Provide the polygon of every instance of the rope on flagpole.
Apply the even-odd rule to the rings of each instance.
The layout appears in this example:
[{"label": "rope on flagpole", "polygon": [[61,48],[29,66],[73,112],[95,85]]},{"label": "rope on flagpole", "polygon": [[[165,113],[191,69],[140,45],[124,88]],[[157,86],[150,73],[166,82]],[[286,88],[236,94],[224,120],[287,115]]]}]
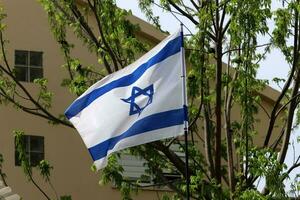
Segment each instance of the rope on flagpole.
[{"label": "rope on flagpole", "polygon": [[182,45],[181,49],[182,51],[182,76],[183,94],[183,105],[185,113],[184,129],[185,141],[185,164],[186,182],[186,199],[189,200],[190,200],[190,178],[189,165],[188,160],[189,162],[188,145],[188,119],[187,100],[186,81],[186,66],[185,59],[184,42],[183,27],[183,23],[181,23],[181,29]]}]

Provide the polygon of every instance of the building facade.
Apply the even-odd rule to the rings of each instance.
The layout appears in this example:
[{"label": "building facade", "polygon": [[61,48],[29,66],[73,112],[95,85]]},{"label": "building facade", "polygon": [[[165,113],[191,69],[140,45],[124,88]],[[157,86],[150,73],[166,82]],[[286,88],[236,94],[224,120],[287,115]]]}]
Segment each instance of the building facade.
[{"label": "building facade", "polygon": [[[36,162],[42,157],[49,161],[54,167],[51,177],[54,186],[59,196],[67,195],[71,195],[73,200],[92,199],[120,199],[120,194],[112,185],[102,186],[99,185],[99,174],[92,172],[91,169],[92,160],[86,148],[79,135],[75,130],[61,126],[55,126],[51,125],[45,120],[35,116],[25,113],[10,106],[0,106],[0,119],[2,122],[0,137],[0,151],[4,158],[3,169],[7,176],[7,182],[10,187],[25,200],[39,200],[44,199],[43,195],[28,181],[15,157],[15,146],[13,130],[23,130],[26,134],[27,152],[32,163]],[[22,80],[24,85],[33,93],[37,90],[31,82],[34,78],[42,75],[48,78],[49,82],[49,90],[54,92],[53,107],[52,111],[57,114],[62,114],[69,104],[73,101],[75,97],[70,95],[66,88],[62,88],[60,85],[66,72],[60,66],[65,63],[60,51],[59,46],[54,39],[49,27],[47,16],[42,7],[36,0],[3,0],[1,3],[7,15],[5,22],[7,26],[4,37],[10,41],[6,48],[9,62],[12,67],[15,67],[19,80]],[[141,23],[142,30],[139,34],[148,41],[156,43],[166,36],[137,18],[131,18],[134,23]],[[79,58],[83,63],[90,64],[90,63],[97,64],[97,59],[84,48],[78,48],[83,45],[74,36],[72,42],[79,47],[74,49],[74,56]],[[37,182],[50,196],[55,197],[54,193],[49,186],[42,181],[38,173],[34,170],[33,175]],[[157,194],[148,190],[137,195],[136,199],[155,199]]]},{"label": "building facade", "polygon": [[[2,122],[0,132],[0,152],[4,158],[3,170],[7,176],[7,182],[10,187],[25,200],[39,200],[44,199],[43,195],[27,180],[16,158],[15,149],[15,144],[13,130],[23,130],[27,135],[25,141],[28,147],[27,152],[32,163],[37,162],[40,158],[44,158],[50,162],[54,167],[51,177],[52,182],[59,196],[71,195],[73,200],[94,199],[110,199],[115,200],[120,199],[120,193],[111,185],[99,186],[99,174],[92,172],[90,168],[93,161],[79,135],[75,130],[62,126],[54,126],[48,123],[47,120],[25,113],[10,106],[2,106],[0,108],[0,121]],[[47,16],[40,4],[35,0],[0,0],[7,15],[6,21],[7,27],[4,37],[10,41],[6,48],[9,62],[12,67],[15,67],[18,77],[31,92],[35,93],[37,89],[35,85],[30,82],[35,78],[42,76],[46,77],[49,82],[49,90],[54,92],[53,106],[55,105],[51,110],[57,114],[62,114],[69,104],[73,101],[75,97],[69,94],[66,88],[60,87],[61,83],[67,72],[60,67],[65,62],[60,52],[59,46],[53,37],[48,24]],[[140,25],[141,31],[137,33],[139,37],[148,42],[154,44],[163,39],[166,35],[158,31],[153,27],[145,22],[135,17],[130,17],[131,21]],[[93,64],[97,65],[97,59],[84,48],[79,48],[83,44],[73,36],[72,42],[78,47],[74,49],[74,56],[78,58],[85,64]],[[263,100],[262,103],[264,107],[270,110],[278,93],[274,90],[267,87],[261,94]],[[157,199],[164,191],[151,190],[150,189],[139,192],[134,198],[146,200]],[[50,196],[55,197],[55,194],[49,185],[44,183],[38,173],[34,169],[33,174],[37,182]],[[258,114],[261,122],[257,124],[257,129],[262,130],[267,119],[267,115],[261,109]],[[138,176],[142,166],[141,162],[137,162],[133,168],[132,176]],[[239,118],[239,107],[234,108],[234,118]],[[258,138],[257,144],[264,142]]]}]

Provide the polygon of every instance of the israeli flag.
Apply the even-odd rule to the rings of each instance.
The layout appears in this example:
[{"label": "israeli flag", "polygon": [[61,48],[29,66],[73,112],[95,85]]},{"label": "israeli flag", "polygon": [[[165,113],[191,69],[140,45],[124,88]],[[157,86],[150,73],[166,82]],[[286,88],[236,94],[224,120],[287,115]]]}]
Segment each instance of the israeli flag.
[{"label": "israeli flag", "polygon": [[186,107],[184,103],[183,91],[185,87],[183,78],[184,70],[182,66],[183,62],[183,34],[180,31],[168,37],[150,51],[135,62],[127,67],[119,71],[109,75],[93,85],[88,90],[72,103],[65,113],[66,116],[79,132],[93,159],[97,170],[106,166],[108,155],[119,150],[134,146],[181,135],[184,134],[184,125],[186,122]]}]

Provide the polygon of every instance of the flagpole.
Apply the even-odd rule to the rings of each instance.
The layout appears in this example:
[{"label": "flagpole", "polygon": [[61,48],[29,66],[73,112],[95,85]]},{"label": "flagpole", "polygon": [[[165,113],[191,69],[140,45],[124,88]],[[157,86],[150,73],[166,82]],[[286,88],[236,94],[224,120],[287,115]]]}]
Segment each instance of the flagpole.
[{"label": "flagpole", "polygon": [[186,199],[189,200],[190,200],[190,178],[189,165],[188,160],[189,162],[188,145],[188,119],[187,100],[186,81],[186,70],[185,55],[184,44],[183,29],[183,25],[181,22],[181,28],[182,46],[182,76],[183,94],[183,105],[185,113],[184,129],[185,141],[185,164],[186,182]]}]

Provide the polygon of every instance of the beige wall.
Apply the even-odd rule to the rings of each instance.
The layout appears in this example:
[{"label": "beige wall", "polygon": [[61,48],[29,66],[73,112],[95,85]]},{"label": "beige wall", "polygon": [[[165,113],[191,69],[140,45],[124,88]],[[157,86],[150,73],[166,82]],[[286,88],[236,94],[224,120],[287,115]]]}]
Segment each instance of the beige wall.
[{"label": "beige wall", "polygon": [[[78,133],[74,130],[60,126],[53,126],[48,124],[46,120],[36,117],[14,109],[9,106],[0,106],[0,119],[1,123],[0,136],[0,151],[3,155],[5,160],[4,165],[4,171],[7,175],[7,181],[14,191],[22,196],[24,200],[40,200],[45,198],[28,182],[23,173],[21,168],[14,165],[14,143],[13,130],[24,130],[27,134],[34,135],[40,135],[45,137],[45,159],[49,161],[54,167],[51,177],[59,195],[72,195],[73,200],[94,199],[120,199],[119,192],[110,186],[100,187],[98,183],[99,179],[99,175],[90,170],[92,160]],[[49,29],[47,17],[42,8],[36,0],[1,0],[1,4],[3,5],[8,16],[6,20],[7,28],[5,36],[10,42],[7,48],[8,58],[13,67],[15,49],[24,50],[40,51],[44,52],[43,59],[44,76],[48,78],[50,90],[55,92],[53,104],[55,106],[52,110],[56,113],[63,113],[64,111],[74,98],[70,96],[68,91],[60,86],[63,78],[66,73],[60,66],[64,63],[57,44],[53,38],[52,34]],[[74,55],[82,60],[83,64],[88,63],[98,64],[96,58],[92,55],[84,48],[79,48],[74,49]],[[157,194],[150,191],[144,191],[135,199],[155,199]],[[39,175],[35,171],[34,176],[39,184],[54,198],[54,195],[50,188],[41,181]],[[30,90],[35,91],[31,83],[24,83]],[[82,45],[74,38],[73,40],[75,44]]]}]

